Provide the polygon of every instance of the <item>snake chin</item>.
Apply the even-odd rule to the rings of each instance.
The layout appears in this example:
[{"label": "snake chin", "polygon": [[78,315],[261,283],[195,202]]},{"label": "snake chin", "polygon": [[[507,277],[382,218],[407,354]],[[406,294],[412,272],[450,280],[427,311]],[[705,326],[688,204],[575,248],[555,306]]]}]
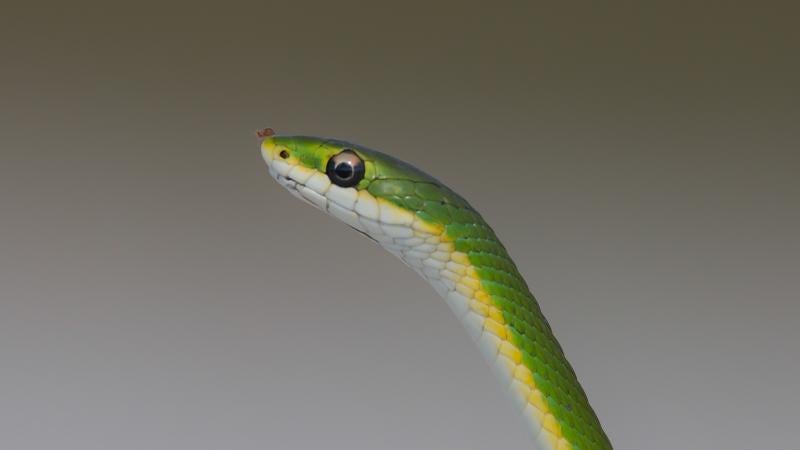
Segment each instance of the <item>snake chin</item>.
[{"label": "snake chin", "polygon": [[326,211],[321,206],[311,201],[300,193],[302,189],[309,190],[306,185],[290,177],[279,174],[274,169],[270,168],[269,172],[272,177],[293,196],[301,200],[305,203],[323,211]]}]

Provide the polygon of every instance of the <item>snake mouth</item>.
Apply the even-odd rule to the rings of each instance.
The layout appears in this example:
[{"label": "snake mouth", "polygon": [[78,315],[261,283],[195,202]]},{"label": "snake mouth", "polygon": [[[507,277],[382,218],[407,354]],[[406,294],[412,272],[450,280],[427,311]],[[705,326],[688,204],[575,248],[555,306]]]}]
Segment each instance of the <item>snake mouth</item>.
[{"label": "snake mouth", "polygon": [[320,193],[310,188],[304,183],[290,175],[296,165],[290,164],[283,160],[285,158],[269,136],[262,144],[261,152],[263,158],[267,165],[270,176],[274,179],[291,194],[295,197],[316,208],[327,212],[327,199]]},{"label": "snake mouth", "polygon": [[301,200],[305,203],[323,211],[327,213],[327,202],[324,196],[311,189],[305,184],[289,176],[285,176],[280,174],[270,166],[269,171],[270,175],[293,196]]}]

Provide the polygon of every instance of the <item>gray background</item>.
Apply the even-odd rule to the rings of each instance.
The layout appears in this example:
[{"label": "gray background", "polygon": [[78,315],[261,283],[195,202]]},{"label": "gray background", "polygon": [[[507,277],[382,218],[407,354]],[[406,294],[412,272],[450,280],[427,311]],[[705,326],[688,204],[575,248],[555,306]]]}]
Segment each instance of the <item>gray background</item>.
[{"label": "gray background", "polygon": [[245,5],[50,2],[36,6],[4,4],[0,24],[0,445],[4,449],[530,449],[527,434],[456,319],[423,281],[366,239],[293,199],[268,177],[252,132],[260,128],[349,139],[396,155],[433,173],[473,202],[495,227],[530,282],[617,449],[791,448],[800,440],[799,207],[798,10],[771,1],[738,8],[727,2],[687,2],[500,6],[484,9],[464,3]]}]

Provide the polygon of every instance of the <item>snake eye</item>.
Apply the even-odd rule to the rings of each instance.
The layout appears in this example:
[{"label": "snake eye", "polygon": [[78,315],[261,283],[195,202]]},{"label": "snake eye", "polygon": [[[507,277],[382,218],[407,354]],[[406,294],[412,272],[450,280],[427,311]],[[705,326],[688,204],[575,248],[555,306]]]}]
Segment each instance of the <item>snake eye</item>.
[{"label": "snake eye", "polygon": [[327,164],[326,173],[333,184],[342,187],[352,187],[356,185],[363,179],[365,172],[364,163],[356,153],[348,149],[346,149],[330,158]]}]

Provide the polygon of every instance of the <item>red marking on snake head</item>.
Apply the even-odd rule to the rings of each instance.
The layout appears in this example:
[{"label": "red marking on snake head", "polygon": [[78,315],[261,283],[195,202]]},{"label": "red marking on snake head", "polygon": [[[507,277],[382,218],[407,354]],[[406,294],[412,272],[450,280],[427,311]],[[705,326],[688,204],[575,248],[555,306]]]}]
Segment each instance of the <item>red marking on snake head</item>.
[{"label": "red marking on snake head", "polygon": [[262,138],[266,138],[275,135],[274,129],[270,128],[264,128],[256,132],[257,137]]}]

